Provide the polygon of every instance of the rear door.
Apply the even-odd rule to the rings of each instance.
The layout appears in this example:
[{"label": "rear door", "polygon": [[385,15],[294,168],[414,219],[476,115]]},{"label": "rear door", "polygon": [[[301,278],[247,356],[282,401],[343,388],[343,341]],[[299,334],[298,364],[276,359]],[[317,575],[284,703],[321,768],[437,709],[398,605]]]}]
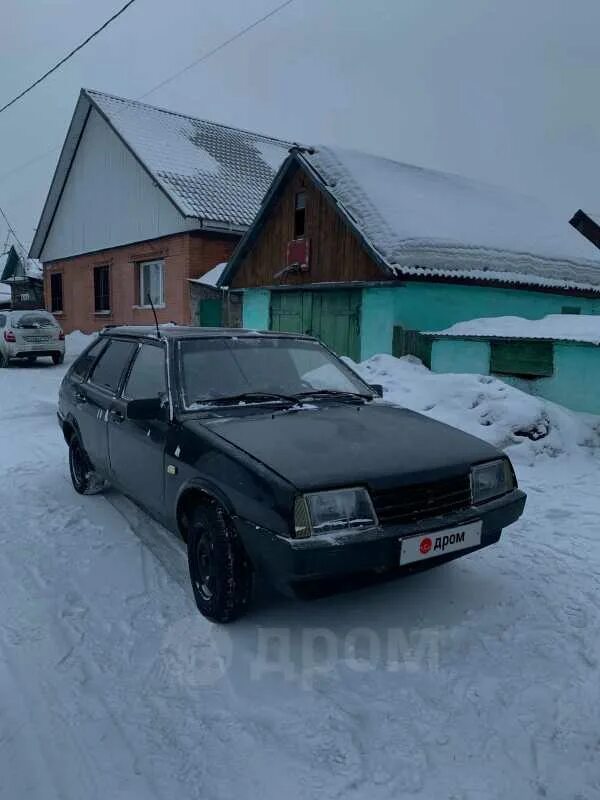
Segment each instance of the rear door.
[{"label": "rear door", "polygon": [[144,421],[127,419],[126,407],[129,400],[160,397],[168,405],[165,345],[158,343],[143,342],[137,352],[120,396],[113,399],[108,416],[108,450],[111,479],[127,494],[142,505],[161,514],[163,510],[165,469],[164,462],[165,443],[169,428],[169,422],[158,420]]},{"label": "rear door", "polygon": [[106,475],[108,471],[107,429],[108,413],[113,401],[121,386],[126,371],[137,348],[137,342],[112,339],[94,366],[87,381],[76,387],[74,401],[76,410],[75,415],[78,423],[83,445],[95,469]]}]

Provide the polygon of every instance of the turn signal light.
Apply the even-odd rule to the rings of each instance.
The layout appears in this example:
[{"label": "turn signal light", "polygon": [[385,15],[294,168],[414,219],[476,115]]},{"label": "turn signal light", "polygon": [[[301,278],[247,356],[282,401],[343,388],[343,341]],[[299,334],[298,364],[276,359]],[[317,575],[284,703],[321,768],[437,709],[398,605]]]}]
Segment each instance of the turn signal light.
[{"label": "turn signal light", "polygon": [[16,338],[15,333],[9,330],[5,330],[4,333],[4,341],[12,343],[16,342]]}]

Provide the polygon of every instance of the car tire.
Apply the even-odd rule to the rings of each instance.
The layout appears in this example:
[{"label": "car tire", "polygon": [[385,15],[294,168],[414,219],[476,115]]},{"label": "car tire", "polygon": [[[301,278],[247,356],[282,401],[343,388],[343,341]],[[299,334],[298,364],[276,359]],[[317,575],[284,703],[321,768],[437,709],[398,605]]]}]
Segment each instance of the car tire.
[{"label": "car tire", "polygon": [[5,368],[8,366],[9,360],[7,356],[3,353],[0,350],[0,369]]},{"label": "car tire", "polygon": [[201,614],[215,623],[226,623],[234,621],[245,613],[251,599],[253,582],[252,568],[237,532],[221,506],[214,503],[198,505],[191,514],[187,539],[189,571],[196,604]]},{"label": "car tire", "polygon": [[74,432],[69,441],[69,467],[72,484],[76,492],[83,495],[95,494],[103,490],[105,483],[99,477],[95,471],[85,451],[78,435]]},{"label": "car tire", "polygon": [[64,353],[56,353],[52,354],[52,360],[54,365],[59,365],[63,364],[65,358]]}]

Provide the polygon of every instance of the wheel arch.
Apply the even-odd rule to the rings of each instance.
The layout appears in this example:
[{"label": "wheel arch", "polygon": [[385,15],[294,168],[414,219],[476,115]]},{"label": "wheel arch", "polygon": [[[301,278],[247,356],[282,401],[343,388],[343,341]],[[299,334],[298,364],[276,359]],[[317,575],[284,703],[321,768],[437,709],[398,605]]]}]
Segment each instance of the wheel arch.
[{"label": "wheel arch", "polygon": [[178,531],[183,540],[187,542],[187,532],[190,509],[198,504],[209,505],[220,505],[230,517],[235,516],[235,512],[229,499],[218,488],[200,481],[194,481],[183,486],[179,493],[176,504],[176,522]]}]

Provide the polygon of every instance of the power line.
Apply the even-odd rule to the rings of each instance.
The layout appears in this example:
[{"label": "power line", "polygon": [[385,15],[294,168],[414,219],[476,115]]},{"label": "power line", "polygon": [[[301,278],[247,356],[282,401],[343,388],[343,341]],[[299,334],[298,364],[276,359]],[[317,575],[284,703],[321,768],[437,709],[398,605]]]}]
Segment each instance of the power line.
[{"label": "power line", "polygon": [[0,108],[0,113],[3,112],[23,97],[58,69],[97,36],[114,21],[126,11],[136,0],[128,0],[128,2],[119,10],[83,41],[40,77],[6,104]]},{"label": "power line", "polygon": [[2,207],[0,205],[0,214],[4,219],[9,230],[12,234],[19,245],[23,253],[26,253],[25,249],[16,232],[9,221]]},{"label": "power line", "polygon": [[142,99],[162,87],[171,82],[181,75],[188,71],[199,64],[207,60],[221,50],[276,14],[281,11],[286,7],[292,4],[296,0],[287,0],[282,3],[261,17],[240,30],[236,33],[177,72],[165,79],[143,94],[137,99]]},{"label": "power line", "polygon": [[[287,0],[248,25],[180,70],[159,83],[137,98],[139,100],[143,99],[158,89],[174,80],[195,66],[205,61],[268,19],[292,4],[296,0]],[[38,155],[6,172],[0,176],[0,182],[60,149],[60,145]],[[123,12],[135,0],[131,0],[119,13]],[[3,108],[8,108],[9,103]],[[108,24],[109,20],[103,27]],[[15,102],[18,98],[11,102]]]}]

